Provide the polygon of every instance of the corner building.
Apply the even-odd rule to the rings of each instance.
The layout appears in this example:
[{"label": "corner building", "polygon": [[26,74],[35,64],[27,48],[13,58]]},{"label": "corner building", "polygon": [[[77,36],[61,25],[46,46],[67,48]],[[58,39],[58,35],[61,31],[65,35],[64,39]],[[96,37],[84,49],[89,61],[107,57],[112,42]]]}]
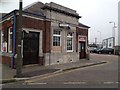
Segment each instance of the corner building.
[{"label": "corner building", "polygon": [[[47,66],[48,65],[58,64],[65,63],[75,62],[86,58],[87,49],[88,41],[88,29],[91,28],[79,22],[79,20],[81,17],[76,11],[71,9],[52,2],[44,4],[40,2],[36,2],[24,8],[23,13],[23,32],[22,49],[23,61],[23,65],[34,64],[38,64]],[[5,54],[10,54],[9,50],[7,49],[6,53],[3,49],[3,43],[1,46],[2,52],[4,52],[4,53],[4,56],[2,53],[2,60],[4,63],[8,63],[11,67],[11,65],[15,65],[15,61],[16,47],[15,45],[16,42],[14,38],[17,37],[17,32],[18,27],[17,25],[18,19],[16,19],[16,24],[14,18],[13,21],[13,25],[11,31],[16,34],[14,34],[11,36],[14,39],[10,41],[15,44],[13,44],[12,45],[13,51],[11,52],[11,57],[10,57],[6,55]],[[9,37],[7,37],[3,35],[3,37],[1,36],[2,38],[8,38],[6,41],[7,43],[6,48],[10,47],[9,46]],[[15,9],[14,13],[16,11],[16,18],[17,18],[19,14]],[[6,16],[6,18],[9,17],[10,19],[10,12],[9,15],[4,16],[4,19]],[[4,24],[5,18],[3,22],[3,19],[2,22],[2,27]],[[1,39],[3,42],[5,44],[5,40]],[[9,36],[9,32],[7,33],[7,32],[5,33]],[[6,31],[4,30],[3,29],[0,31]],[[1,35],[4,34],[1,32]],[[10,30],[5,29],[8,31]],[[8,58],[9,57],[9,59],[5,59]]]}]

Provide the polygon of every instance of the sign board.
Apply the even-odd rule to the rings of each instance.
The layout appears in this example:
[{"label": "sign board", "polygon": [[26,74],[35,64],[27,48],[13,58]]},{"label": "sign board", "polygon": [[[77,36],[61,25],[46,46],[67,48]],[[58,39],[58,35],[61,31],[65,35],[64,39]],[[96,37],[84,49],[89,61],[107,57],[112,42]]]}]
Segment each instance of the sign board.
[{"label": "sign board", "polygon": [[6,52],[7,52],[7,44],[6,40],[3,44],[3,51]]},{"label": "sign board", "polygon": [[70,29],[70,28],[69,24],[61,23],[59,25],[60,28]]},{"label": "sign board", "polygon": [[78,41],[82,41],[85,42],[86,41],[86,37],[82,36],[79,36],[78,39]]}]

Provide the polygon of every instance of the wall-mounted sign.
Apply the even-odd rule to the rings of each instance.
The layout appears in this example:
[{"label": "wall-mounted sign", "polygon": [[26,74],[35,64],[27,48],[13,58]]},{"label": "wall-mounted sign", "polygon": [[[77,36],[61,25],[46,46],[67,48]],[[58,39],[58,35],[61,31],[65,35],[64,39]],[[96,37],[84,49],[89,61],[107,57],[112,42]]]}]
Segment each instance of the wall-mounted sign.
[{"label": "wall-mounted sign", "polygon": [[59,25],[60,28],[69,29],[70,29],[70,28],[69,24],[61,23]]},{"label": "wall-mounted sign", "polygon": [[84,41],[85,42],[86,41],[86,37],[80,36],[78,38],[79,41]]},{"label": "wall-mounted sign", "polygon": [[7,52],[7,42],[5,42],[7,41],[3,42],[3,51],[6,52]]}]

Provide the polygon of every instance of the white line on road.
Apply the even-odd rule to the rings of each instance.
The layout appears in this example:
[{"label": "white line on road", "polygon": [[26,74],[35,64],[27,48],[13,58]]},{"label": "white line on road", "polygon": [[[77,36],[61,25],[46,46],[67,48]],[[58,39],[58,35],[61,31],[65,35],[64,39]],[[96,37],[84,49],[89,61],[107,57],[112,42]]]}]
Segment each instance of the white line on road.
[{"label": "white line on road", "polygon": [[28,83],[28,85],[44,85],[48,83],[46,83]]},{"label": "white line on road", "polygon": [[86,82],[64,82],[64,84],[86,84]]},{"label": "white line on road", "polygon": [[4,84],[0,84],[0,86],[6,85]]},{"label": "white line on road", "polygon": [[114,83],[118,83],[120,82],[116,82]]},{"label": "white line on road", "polygon": [[120,82],[102,82],[105,84],[111,84],[118,83]]}]

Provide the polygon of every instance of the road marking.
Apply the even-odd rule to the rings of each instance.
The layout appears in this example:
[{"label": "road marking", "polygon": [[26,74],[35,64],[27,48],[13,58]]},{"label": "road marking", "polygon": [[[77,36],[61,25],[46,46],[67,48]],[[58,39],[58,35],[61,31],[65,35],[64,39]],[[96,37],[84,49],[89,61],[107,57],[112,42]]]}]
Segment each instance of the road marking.
[{"label": "road marking", "polygon": [[114,83],[118,83],[120,82],[116,82]]},{"label": "road marking", "polygon": [[86,84],[86,82],[64,82],[64,84]]},{"label": "road marking", "polygon": [[0,84],[0,86],[6,85],[4,84]]},{"label": "road marking", "polygon": [[105,84],[112,84],[117,82],[102,82]]},{"label": "road marking", "polygon": [[44,85],[48,83],[46,83],[28,83],[28,85]]}]

